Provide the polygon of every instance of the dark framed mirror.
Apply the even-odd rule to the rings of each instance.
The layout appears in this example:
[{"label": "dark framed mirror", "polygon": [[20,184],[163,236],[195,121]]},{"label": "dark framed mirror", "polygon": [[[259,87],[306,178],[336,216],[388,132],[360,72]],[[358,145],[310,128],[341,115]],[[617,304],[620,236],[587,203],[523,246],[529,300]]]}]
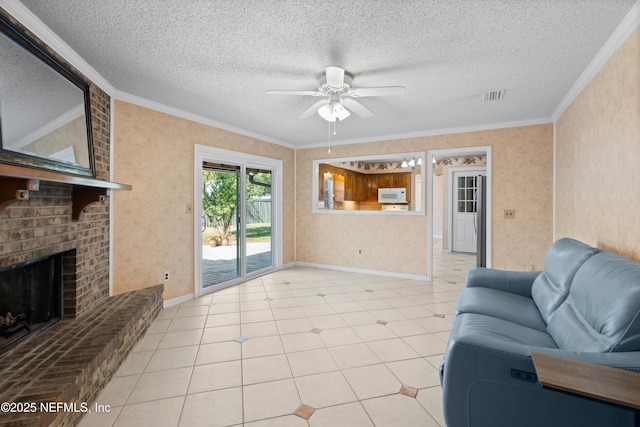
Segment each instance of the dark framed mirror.
[{"label": "dark framed mirror", "polygon": [[93,157],[90,106],[90,94],[88,84],[68,67],[43,48],[40,44],[15,25],[4,14],[0,13],[0,163],[47,170],[76,175],[95,177]]}]

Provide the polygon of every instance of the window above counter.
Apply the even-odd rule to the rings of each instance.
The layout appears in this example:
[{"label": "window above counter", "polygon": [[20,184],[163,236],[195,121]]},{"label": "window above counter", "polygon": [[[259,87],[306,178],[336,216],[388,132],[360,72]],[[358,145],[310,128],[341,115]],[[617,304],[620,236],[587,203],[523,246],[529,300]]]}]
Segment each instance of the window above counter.
[{"label": "window above counter", "polygon": [[[424,192],[423,179],[425,172],[425,152],[408,152],[382,155],[313,160],[313,200],[312,212],[317,213],[350,213],[394,215],[424,215]],[[378,191],[384,189],[383,193]]]}]

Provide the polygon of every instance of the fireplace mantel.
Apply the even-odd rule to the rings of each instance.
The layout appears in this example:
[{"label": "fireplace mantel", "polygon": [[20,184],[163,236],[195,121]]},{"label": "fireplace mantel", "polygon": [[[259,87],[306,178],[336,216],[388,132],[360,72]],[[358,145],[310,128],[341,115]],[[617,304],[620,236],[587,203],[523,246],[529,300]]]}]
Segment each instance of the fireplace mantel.
[{"label": "fireplace mantel", "polygon": [[130,185],[65,174],[49,171],[4,164],[0,164],[0,212],[13,203],[22,200],[28,200],[30,191],[36,191],[40,182],[44,182],[71,185],[72,189],[72,198],[73,202],[72,215],[72,220],[78,220],[82,212],[89,204],[100,201],[107,196],[109,190],[132,190]]}]

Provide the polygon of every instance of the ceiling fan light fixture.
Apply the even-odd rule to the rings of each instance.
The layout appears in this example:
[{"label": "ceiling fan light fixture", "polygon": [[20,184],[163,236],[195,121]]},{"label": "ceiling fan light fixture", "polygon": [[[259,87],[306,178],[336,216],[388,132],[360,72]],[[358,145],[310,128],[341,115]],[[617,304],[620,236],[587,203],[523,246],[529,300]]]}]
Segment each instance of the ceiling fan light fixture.
[{"label": "ceiling fan light fixture", "polygon": [[341,121],[345,119],[350,116],[350,112],[338,101],[333,101],[328,104],[324,105],[318,109],[318,113],[324,120],[335,123],[336,119]]},{"label": "ceiling fan light fixture", "polygon": [[332,106],[329,104],[325,104],[327,105],[324,105],[318,109],[318,114],[325,120],[331,122],[335,122],[336,118],[333,114]]}]

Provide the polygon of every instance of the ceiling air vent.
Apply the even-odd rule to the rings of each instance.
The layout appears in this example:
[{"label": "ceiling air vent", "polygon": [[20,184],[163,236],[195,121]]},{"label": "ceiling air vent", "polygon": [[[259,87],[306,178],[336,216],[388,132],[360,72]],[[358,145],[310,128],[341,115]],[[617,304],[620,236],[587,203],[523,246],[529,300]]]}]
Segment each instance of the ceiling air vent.
[{"label": "ceiling air vent", "polygon": [[483,94],[483,101],[486,102],[491,102],[500,101],[504,99],[505,94],[505,90],[503,88],[503,90],[487,92]]}]

